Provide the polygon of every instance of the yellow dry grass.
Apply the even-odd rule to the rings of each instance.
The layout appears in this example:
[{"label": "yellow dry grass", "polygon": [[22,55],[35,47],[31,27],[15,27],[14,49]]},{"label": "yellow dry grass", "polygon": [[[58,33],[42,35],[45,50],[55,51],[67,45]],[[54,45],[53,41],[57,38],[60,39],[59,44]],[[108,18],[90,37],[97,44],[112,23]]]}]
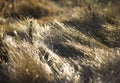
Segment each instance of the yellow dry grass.
[{"label": "yellow dry grass", "polygon": [[54,0],[20,0],[22,1],[15,0],[12,4],[10,1],[6,1],[2,0],[4,1],[0,1],[0,43],[0,83],[119,83],[120,81],[119,74],[120,74],[119,70],[120,56],[120,39],[119,35],[120,35],[119,6],[119,0],[111,1],[105,1],[105,2],[93,0],[89,1],[85,0],[65,0],[67,1],[61,0],[58,1]]}]

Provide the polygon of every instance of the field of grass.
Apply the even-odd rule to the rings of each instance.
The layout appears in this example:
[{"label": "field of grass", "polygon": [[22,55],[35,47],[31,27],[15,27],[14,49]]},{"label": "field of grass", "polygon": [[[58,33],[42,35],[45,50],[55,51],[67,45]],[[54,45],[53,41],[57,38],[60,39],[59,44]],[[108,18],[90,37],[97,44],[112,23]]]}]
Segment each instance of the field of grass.
[{"label": "field of grass", "polygon": [[1,0],[0,3],[0,83],[120,83],[120,41],[120,1],[118,0],[19,0]]}]

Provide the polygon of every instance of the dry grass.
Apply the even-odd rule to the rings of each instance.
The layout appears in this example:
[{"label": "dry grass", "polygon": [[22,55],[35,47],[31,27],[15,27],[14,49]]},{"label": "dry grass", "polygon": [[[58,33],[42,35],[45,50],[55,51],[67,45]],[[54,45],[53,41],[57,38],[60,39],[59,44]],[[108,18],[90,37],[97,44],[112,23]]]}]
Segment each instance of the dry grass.
[{"label": "dry grass", "polygon": [[[118,49],[115,50],[107,47],[95,40],[95,39],[85,35],[75,28],[68,26],[65,25],[55,20],[53,23],[49,24],[40,25],[33,19],[26,19],[21,22],[20,21],[8,24],[9,28],[5,30],[13,29],[9,32],[7,31],[1,32],[1,37],[2,41],[0,42],[4,45],[0,48],[4,48],[5,51],[6,49],[6,53],[8,56],[8,61],[6,62],[1,62],[1,68],[5,68],[2,73],[7,77],[8,82],[16,83],[16,82],[20,83],[24,83],[28,82],[32,83],[49,82],[49,83],[58,82],[62,83],[65,82],[70,82],[74,83],[79,82],[85,83],[83,82],[100,82],[104,83],[109,82],[118,82],[119,77],[119,75],[115,76],[117,71],[113,68],[118,66],[119,60],[120,50]],[[29,30],[31,27],[33,32],[29,35]],[[24,37],[20,34],[28,35]],[[32,20],[32,26],[29,25]],[[21,27],[25,27],[25,29],[19,28]],[[71,55],[67,55],[65,54],[70,54],[68,53],[72,53]],[[71,50],[71,48],[73,49],[75,50]],[[2,54],[3,50],[1,50]],[[1,53],[1,57],[3,56]],[[116,60],[115,64],[114,60]],[[57,52],[55,51],[58,50]],[[105,79],[102,78],[107,78]]]},{"label": "dry grass", "polygon": [[56,1],[58,0],[22,0],[19,2],[16,0],[12,3],[10,2],[0,1],[0,16],[1,14],[0,21],[0,83],[120,83],[120,74],[119,70],[120,58],[120,36],[119,38],[120,33],[119,29],[120,23],[119,18],[120,20],[119,13],[120,13],[119,8],[119,0],[112,1],[100,0],[102,1],[90,0],[92,1],[82,0],[65,0],[67,1],[62,0]]}]

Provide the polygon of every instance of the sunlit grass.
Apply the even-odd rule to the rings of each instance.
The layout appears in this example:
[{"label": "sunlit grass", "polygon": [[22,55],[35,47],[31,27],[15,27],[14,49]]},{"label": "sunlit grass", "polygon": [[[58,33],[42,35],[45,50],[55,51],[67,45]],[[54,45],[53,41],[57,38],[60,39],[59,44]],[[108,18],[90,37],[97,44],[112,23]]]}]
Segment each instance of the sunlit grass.
[{"label": "sunlit grass", "polygon": [[101,1],[96,1],[78,0],[76,1],[72,0],[66,1],[62,0],[58,2],[54,0],[21,0],[19,3],[17,0],[12,3],[6,2],[6,6],[0,5],[0,16],[1,14],[0,21],[0,83],[5,83],[3,82],[12,83],[120,83],[119,72],[120,66],[119,68],[120,60],[120,45],[119,43],[120,39],[119,34],[120,36],[120,28],[119,30],[120,23],[119,18],[120,20],[119,13],[119,0],[116,6],[117,0],[113,3],[110,1],[105,1],[105,4]]}]

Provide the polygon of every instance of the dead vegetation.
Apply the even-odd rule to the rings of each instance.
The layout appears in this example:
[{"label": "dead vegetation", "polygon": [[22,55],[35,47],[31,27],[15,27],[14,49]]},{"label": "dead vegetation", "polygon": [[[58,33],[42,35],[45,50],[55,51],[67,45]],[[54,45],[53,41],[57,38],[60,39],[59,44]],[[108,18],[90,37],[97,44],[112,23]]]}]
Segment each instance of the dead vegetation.
[{"label": "dead vegetation", "polygon": [[16,0],[6,1],[2,0],[0,3],[0,16],[1,14],[0,21],[0,83],[120,83],[119,69],[120,57],[120,36],[119,38],[120,32],[120,18],[119,13],[120,15],[119,6],[120,2],[117,0],[114,1],[110,0],[90,0],[92,1],[84,0],[65,0],[67,1],[61,0],[22,0],[20,1]]}]

